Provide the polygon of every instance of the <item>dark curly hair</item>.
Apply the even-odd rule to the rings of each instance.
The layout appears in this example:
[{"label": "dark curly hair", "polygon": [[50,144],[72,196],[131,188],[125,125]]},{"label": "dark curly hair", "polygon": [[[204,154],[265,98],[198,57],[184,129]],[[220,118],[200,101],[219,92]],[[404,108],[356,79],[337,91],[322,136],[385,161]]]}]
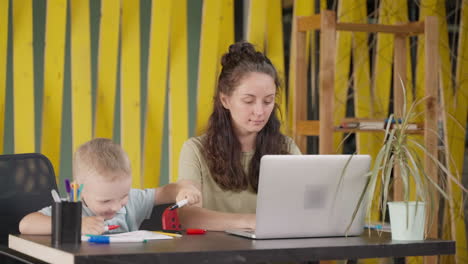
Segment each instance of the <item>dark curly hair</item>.
[{"label": "dark curly hair", "polygon": [[213,178],[218,185],[224,190],[229,190],[238,192],[248,189],[250,185],[256,193],[258,189],[258,184],[260,161],[261,157],[266,154],[289,154],[285,136],[280,131],[280,122],[277,116],[278,104],[275,105],[267,123],[257,135],[255,145],[255,152],[251,160],[247,174],[245,173],[241,163],[241,145],[234,132],[230,112],[222,106],[221,98],[221,93],[225,95],[230,96],[243,78],[250,73],[254,72],[267,74],[273,78],[276,88],[277,96],[280,85],[280,81],[276,70],[269,59],[263,54],[255,50],[252,44],[245,42],[239,42],[229,46],[229,52],[224,54],[221,61],[222,69],[218,79],[214,101],[213,113],[210,116],[204,141],[203,153]]}]

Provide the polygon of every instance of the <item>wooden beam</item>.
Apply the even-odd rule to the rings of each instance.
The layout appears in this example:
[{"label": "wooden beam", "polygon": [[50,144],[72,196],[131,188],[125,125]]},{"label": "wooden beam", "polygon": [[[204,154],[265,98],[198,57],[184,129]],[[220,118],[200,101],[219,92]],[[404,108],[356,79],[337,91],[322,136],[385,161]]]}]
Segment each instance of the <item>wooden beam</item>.
[{"label": "wooden beam", "polygon": [[297,132],[297,124],[298,120],[303,120],[307,119],[307,74],[306,51],[306,32],[302,32],[296,31],[296,68],[295,87],[294,85],[295,91],[293,95],[295,104],[293,110],[293,133],[295,141],[302,153],[307,153],[307,145],[306,138],[302,135]]},{"label": "wooden beam", "polygon": [[315,14],[317,15],[307,16],[303,16],[297,17],[296,22],[297,20],[297,30],[301,32],[303,32],[313,30],[320,30],[321,16],[320,14]]},{"label": "wooden beam", "polygon": [[320,121],[316,120],[298,120],[300,121],[296,121],[296,130],[297,134],[307,136],[319,136]]},{"label": "wooden beam", "polygon": [[382,33],[405,34],[411,35],[416,34],[420,34],[424,33],[424,26],[423,22],[413,22],[404,24],[396,25],[392,25],[370,24],[348,23],[336,23],[336,29],[340,31],[366,32]]},{"label": "wooden beam", "polygon": [[[427,16],[425,22],[425,58],[425,90],[427,98],[425,102],[425,113],[424,138],[426,149],[424,168],[427,175],[432,178],[433,182],[438,182],[438,167],[436,163],[429,155],[437,159],[438,155],[438,149],[437,145],[438,141],[437,131],[438,113],[438,94],[439,80],[438,76],[439,70],[439,55],[438,51],[439,41],[439,33],[437,17]],[[431,220],[431,225],[426,227],[429,238],[438,238],[438,225],[439,195],[437,190],[433,187],[432,195],[433,202],[432,211],[428,211],[429,207],[426,205],[426,214]],[[425,264],[437,263],[437,256],[424,257]]]},{"label": "wooden beam", "polygon": [[335,40],[336,32],[336,17],[334,12],[328,11],[323,11],[321,18],[322,29],[320,33],[320,45],[321,49],[320,64],[320,92],[319,99],[320,97],[319,109],[320,107],[319,119],[321,123],[320,128],[319,151],[320,154],[331,154],[333,151],[333,140],[334,122],[333,118],[334,100],[334,76],[336,44]]},{"label": "wooden beam", "polygon": [[[406,62],[407,62],[406,57],[407,51],[406,40],[406,36],[401,34],[396,34],[394,41],[394,65],[393,86],[394,114],[396,119],[403,117],[404,113],[404,99],[405,93],[403,92],[406,86],[407,79]],[[393,197],[395,201],[404,201],[403,192],[403,184],[400,175],[400,168],[398,164],[395,164],[394,171],[394,179]]]}]

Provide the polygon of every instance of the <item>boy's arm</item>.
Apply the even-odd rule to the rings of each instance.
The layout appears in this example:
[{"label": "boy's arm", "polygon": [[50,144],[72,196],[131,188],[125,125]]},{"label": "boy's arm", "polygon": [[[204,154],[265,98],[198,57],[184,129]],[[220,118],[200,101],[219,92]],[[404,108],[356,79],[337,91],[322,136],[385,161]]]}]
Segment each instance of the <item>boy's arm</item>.
[{"label": "boy's arm", "polygon": [[29,214],[22,218],[19,224],[19,231],[23,234],[44,235],[51,234],[51,217],[38,212],[34,212]]},{"label": "boy's arm", "polygon": [[166,185],[156,188],[155,190],[154,205],[172,203],[186,199],[188,199],[188,205],[201,205],[201,194],[200,189],[193,181],[189,180],[181,180],[176,183],[170,183]]},{"label": "boy's arm", "polygon": [[254,214],[241,214],[220,212],[211,210],[204,208],[192,206],[190,207],[186,207],[179,209],[178,214],[181,225],[187,228],[200,228],[209,230],[214,231],[223,231],[229,229],[255,229],[256,219]]}]

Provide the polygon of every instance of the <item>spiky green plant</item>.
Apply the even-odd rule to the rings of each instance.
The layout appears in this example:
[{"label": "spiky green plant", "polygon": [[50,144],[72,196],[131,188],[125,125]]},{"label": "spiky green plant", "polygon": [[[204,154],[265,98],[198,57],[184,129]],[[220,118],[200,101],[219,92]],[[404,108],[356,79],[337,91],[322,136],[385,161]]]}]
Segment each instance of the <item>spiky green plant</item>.
[{"label": "spiky green plant", "polygon": [[[389,121],[385,126],[384,138],[380,149],[377,155],[373,166],[367,175],[369,178],[361,194],[347,229],[348,231],[360,207],[364,202],[367,214],[371,211],[372,203],[376,192],[379,177],[382,183],[380,186],[380,194],[378,198],[378,208],[381,212],[381,221],[383,224],[386,213],[386,205],[389,200],[389,192],[397,174],[393,174],[395,166],[398,166],[400,172],[398,176],[401,180],[403,188],[403,198],[405,202],[409,202],[412,195],[410,185],[412,179],[415,187],[415,201],[424,202],[428,205],[428,216],[434,211],[434,207],[436,203],[435,196],[431,194],[433,186],[443,198],[449,201],[452,199],[451,195],[444,190],[447,182],[454,181],[465,193],[467,191],[460,182],[443,163],[439,161],[438,157],[432,155],[421,143],[409,136],[408,126],[412,120],[416,120],[420,114],[416,113],[417,106],[427,98],[423,98],[412,103],[409,109],[406,109],[406,100],[404,103],[403,116],[397,120],[402,122],[393,127]],[[424,163],[417,151],[422,152],[430,158],[431,162],[434,162],[443,175],[441,183],[436,182],[424,171]],[[342,184],[347,166],[345,166],[338,187]],[[388,120],[393,120],[393,114],[389,116]],[[429,131],[432,133],[437,133],[437,131]]]}]

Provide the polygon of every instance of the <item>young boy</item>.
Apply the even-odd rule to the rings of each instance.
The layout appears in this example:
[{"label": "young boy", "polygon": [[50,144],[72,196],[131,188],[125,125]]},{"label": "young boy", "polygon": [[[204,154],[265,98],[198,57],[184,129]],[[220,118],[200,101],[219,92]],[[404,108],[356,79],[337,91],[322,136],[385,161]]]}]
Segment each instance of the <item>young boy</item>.
[{"label": "young boy", "polygon": [[[138,230],[143,220],[150,217],[153,206],[157,204],[163,204],[188,199],[188,205],[197,204],[201,199],[201,194],[197,188],[183,182],[173,183],[154,189],[131,189],[132,178],[129,158],[123,149],[109,139],[96,138],[80,146],[75,153],[73,163],[73,175],[75,182],[84,186],[81,194],[83,206],[82,234],[101,234],[105,232],[105,225],[120,225],[120,227],[110,232],[125,232]],[[20,221],[19,229],[22,234],[51,234],[51,205],[38,211],[28,214]]]}]

